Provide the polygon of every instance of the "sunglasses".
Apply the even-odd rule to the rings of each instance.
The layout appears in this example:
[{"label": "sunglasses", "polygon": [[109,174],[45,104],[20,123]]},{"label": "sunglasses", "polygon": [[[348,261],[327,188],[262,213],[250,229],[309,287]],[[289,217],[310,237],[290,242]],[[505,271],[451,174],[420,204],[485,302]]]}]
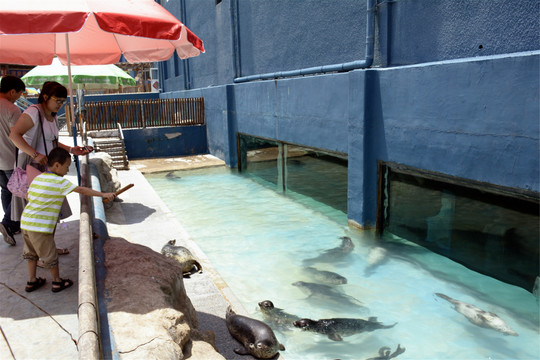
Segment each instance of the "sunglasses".
[{"label": "sunglasses", "polygon": [[66,103],[66,99],[60,99],[54,96],[51,96],[51,99],[55,100],[58,105],[62,105]]}]

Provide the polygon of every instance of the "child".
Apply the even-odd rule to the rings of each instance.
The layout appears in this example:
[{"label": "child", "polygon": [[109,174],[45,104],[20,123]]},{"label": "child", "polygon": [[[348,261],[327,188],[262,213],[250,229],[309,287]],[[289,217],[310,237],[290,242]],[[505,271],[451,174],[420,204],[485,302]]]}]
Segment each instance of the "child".
[{"label": "child", "polygon": [[68,279],[62,279],[59,274],[58,255],[54,238],[54,234],[60,211],[64,198],[73,191],[88,196],[99,196],[111,200],[115,198],[115,193],[101,193],[90,188],[73,185],[69,180],[63,178],[68,172],[71,161],[69,152],[57,146],[49,153],[47,162],[49,170],[37,176],[32,182],[28,190],[28,203],[24,209],[21,219],[21,227],[24,241],[23,258],[28,261],[29,280],[25,289],[26,292],[31,292],[45,285],[46,279],[36,277],[37,260],[41,258],[44,267],[49,268],[53,279],[52,286],[52,292],[59,292],[73,285],[73,281]]}]

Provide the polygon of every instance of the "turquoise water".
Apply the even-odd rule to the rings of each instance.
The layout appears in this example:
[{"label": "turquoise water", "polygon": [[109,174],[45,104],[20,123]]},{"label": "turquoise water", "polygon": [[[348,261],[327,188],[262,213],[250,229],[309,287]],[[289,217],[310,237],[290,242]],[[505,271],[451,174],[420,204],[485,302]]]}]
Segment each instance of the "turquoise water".
[{"label": "turquoise water", "polygon": [[[346,223],[346,214],[300,194],[283,195],[257,181],[227,168],[211,168],[202,170],[184,171],[146,176],[149,182],[210,260],[252,317],[263,319],[257,304],[263,300],[272,300],[275,306],[299,317],[315,319],[346,317],[366,319],[372,315],[385,325],[397,324],[392,328],[346,336],[341,342],[332,341],[326,336],[297,329],[276,329],[276,335],[286,348],[282,354],[287,360],[298,359],[366,359],[378,356],[379,347],[388,346],[394,351],[399,344],[407,350],[396,359],[540,359],[539,306],[535,296],[521,288],[509,285],[469,270],[461,265],[396,236],[378,240],[373,232],[350,229]],[[482,328],[471,323],[448,302],[433,294],[440,293],[497,314],[520,336],[507,336],[491,329]],[[347,278],[349,283],[330,287],[335,296],[327,297],[311,296],[292,284],[298,281],[317,283],[304,269],[308,265],[318,269],[335,272]],[[352,252],[341,257],[325,258],[318,262],[306,262],[341,244],[341,236],[350,236],[355,247]]]}]

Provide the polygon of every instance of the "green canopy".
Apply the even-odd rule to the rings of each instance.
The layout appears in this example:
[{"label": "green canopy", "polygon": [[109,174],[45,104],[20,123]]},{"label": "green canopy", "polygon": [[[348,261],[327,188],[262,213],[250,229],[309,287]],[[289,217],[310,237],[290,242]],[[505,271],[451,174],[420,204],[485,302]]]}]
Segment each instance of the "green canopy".
[{"label": "green canopy", "polygon": [[[88,90],[107,89],[118,89],[120,85],[125,86],[135,86],[137,81],[117,66],[111,65],[71,65],[72,80],[76,88],[84,88]],[[21,78],[27,86],[41,88],[44,82],[49,81],[55,81],[67,86],[69,82],[68,71],[67,67],[61,64],[58,58],[54,58],[51,65],[36,66]]]}]

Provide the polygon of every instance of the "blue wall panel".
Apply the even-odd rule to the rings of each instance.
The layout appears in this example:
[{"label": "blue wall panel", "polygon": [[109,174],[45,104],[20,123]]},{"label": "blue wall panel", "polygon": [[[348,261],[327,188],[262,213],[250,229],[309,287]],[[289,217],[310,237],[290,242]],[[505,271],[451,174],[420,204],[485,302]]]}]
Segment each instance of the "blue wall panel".
[{"label": "blue wall panel", "polygon": [[202,154],[207,154],[206,126],[186,126],[184,127],[152,128],[123,130],[127,154],[130,159],[167,157]]},{"label": "blue wall panel", "polygon": [[344,74],[287,79],[282,81],[266,81],[235,85],[236,109],[238,128],[240,132],[318,148],[347,153],[348,123],[348,75]]}]

